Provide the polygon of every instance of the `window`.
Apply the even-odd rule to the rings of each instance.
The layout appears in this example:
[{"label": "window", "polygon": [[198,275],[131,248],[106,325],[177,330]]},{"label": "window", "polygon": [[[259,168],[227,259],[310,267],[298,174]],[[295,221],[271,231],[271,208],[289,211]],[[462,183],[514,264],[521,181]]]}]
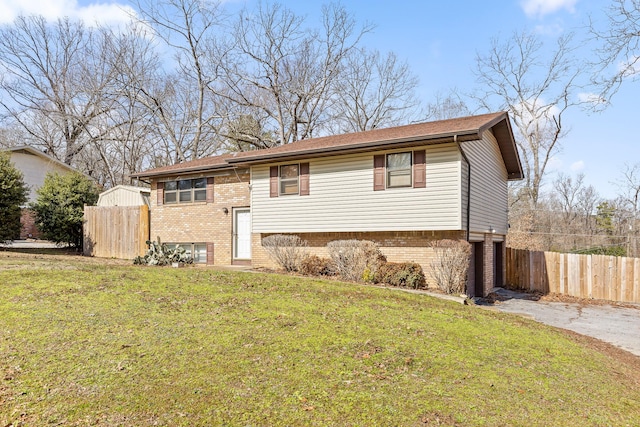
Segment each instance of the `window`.
[{"label": "window", "polygon": [[199,244],[193,244],[193,252],[194,263],[206,263],[207,261],[207,248],[206,244],[201,243],[203,244],[197,243]]},{"label": "window", "polygon": [[177,201],[177,181],[171,181],[169,182],[165,182],[164,185],[164,203],[168,204],[171,203],[176,203]]},{"label": "window", "polygon": [[276,197],[288,195],[310,196],[310,164],[306,162],[303,163],[275,166],[270,166],[269,171],[269,197]]},{"label": "window", "polygon": [[164,183],[164,203],[169,204],[174,203],[203,202],[207,200],[207,178],[199,178],[197,179],[193,179],[174,181],[169,181]]},{"label": "window", "polygon": [[207,245],[204,243],[168,243],[167,246],[170,249],[174,249],[178,246],[185,249],[186,254],[193,257],[193,262],[199,264],[205,264],[207,261]]},{"label": "window", "polygon": [[387,154],[386,164],[387,164],[386,178],[387,186],[388,188],[399,187],[412,187],[412,152],[404,152],[402,153],[397,153]]},{"label": "window", "polygon": [[280,195],[297,195],[299,192],[299,167],[298,163],[293,165],[281,165],[279,170],[280,186],[279,191]]}]

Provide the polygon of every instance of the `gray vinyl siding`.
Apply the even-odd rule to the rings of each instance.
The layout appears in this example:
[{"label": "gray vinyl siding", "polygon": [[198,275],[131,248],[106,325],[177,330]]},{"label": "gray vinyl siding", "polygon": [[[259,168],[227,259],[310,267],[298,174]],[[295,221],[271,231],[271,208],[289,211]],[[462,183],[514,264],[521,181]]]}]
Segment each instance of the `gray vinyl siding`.
[{"label": "gray vinyl siding", "polygon": [[439,230],[462,230],[461,216],[460,155],[454,143],[426,147],[426,188],[393,188],[382,191],[373,191],[373,154],[407,151],[400,150],[310,159],[310,196],[289,195],[269,198],[269,165],[252,167],[252,224],[254,233],[384,231]]},{"label": "gray vinyl siding", "polygon": [[490,131],[485,131],[482,141],[463,142],[462,147],[471,163],[471,203],[470,226],[471,233],[486,233],[491,225],[495,229],[497,234],[507,234],[507,172],[495,138]]}]

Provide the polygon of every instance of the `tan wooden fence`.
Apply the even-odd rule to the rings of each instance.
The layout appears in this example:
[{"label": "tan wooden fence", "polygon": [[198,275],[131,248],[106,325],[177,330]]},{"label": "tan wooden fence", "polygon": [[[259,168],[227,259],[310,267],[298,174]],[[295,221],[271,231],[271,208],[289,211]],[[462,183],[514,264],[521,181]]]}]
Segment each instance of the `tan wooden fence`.
[{"label": "tan wooden fence", "polygon": [[85,255],[109,258],[132,259],[139,255],[144,255],[147,247],[146,242],[149,238],[149,207],[144,206],[84,207],[84,222],[83,231],[84,247],[83,251]]},{"label": "tan wooden fence", "polygon": [[508,286],[520,289],[568,295],[575,297],[601,299],[615,301],[640,303],[640,258],[633,258],[597,255],[585,255],[519,250],[506,248],[506,281]]}]

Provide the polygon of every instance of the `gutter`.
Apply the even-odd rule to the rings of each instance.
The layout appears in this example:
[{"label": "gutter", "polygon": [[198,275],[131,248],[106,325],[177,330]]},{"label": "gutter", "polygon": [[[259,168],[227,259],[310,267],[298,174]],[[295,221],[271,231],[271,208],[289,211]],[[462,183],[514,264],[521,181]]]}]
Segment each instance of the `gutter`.
[{"label": "gutter", "polygon": [[443,133],[427,137],[416,138],[415,136],[379,141],[370,141],[339,146],[332,146],[320,148],[309,148],[301,150],[280,152],[264,154],[259,154],[231,157],[224,160],[230,165],[239,164],[269,163],[269,162],[299,157],[346,154],[369,151],[373,149],[401,148],[426,144],[427,145],[446,143],[457,141],[458,137],[465,137],[469,140],[473,140],[478,139],[480,134],[478,130],[464,130],[454,133]]},{"label": "gutter", "polygon": [[[210,165],[203,165],[195,166],[184,168],[177,168],[158,172],[154,172],[148,173],[144,172],[128,175],[132,178],[137,179],[144,182],[142,178],[152,178],[160,176],[176,175],[187,174],[192,174],[200,172],[202,173],[217,170],[224,170],[226,169],[230,170],[237,167],[232,165],[225,163],[224,164]],[[178,164],[171,166],[177,166]]]},{"label": "gutter", "polygon": [[471,190],[471,166],[470,162],[459,141],[458,140],[457,135],[454,135],[454,142],[458,148],[460,153],[467,165],[468,174],[467,181],[467,196],[466,219],[466,239],[469,243],[470,235],[470,212]]}]

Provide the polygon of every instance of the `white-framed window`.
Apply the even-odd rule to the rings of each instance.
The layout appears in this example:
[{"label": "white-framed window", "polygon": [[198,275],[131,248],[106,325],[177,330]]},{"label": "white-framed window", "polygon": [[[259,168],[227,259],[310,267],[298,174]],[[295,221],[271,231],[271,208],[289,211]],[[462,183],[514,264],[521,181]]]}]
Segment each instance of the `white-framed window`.
[{"label": "white-framed window", "polygon": [[386,182],[387,188],[402,187],[412,187],[412,152],[402,152],[400,153],[393,153],[387,154],[386,161]]},{"label": "white-framed window", "polygon": [[194,243],[193,246],[192,255],[195,263],[203,264],[207,262],[207,248],[206,244],[202,243]]},{"label": "white-framed window", "polygon": [[279,166],[279,195],[295,195],[299,194],[299,164],[291,164],[287,165],[283,165]]},{"label": "white-framed window", "polygon": [[174,181],[168,181],[164,183],[164,204],[180,203],[201,202],[206,201],[206,194],[207,178],[199,178],[195,179],[190,179]]}]

